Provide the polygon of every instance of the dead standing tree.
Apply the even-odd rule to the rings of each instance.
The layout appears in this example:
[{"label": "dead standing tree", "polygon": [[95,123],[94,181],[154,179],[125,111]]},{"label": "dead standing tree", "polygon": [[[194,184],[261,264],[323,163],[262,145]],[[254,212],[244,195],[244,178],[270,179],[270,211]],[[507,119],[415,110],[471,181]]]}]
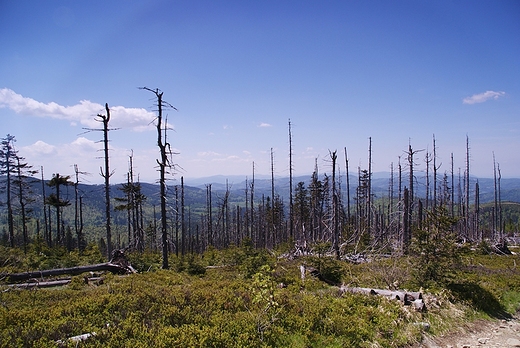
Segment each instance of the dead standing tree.
[{"label": "dead standing tree", "polygon": [[107,250],[107,259],[110,260],[112,252],[111,229],[111,218],[110,189],[110,178],[113,174],[113,171],[111,174],[109,167],[109,161],[108,132],[111,130],[117,130],[115,129],[110,129],[108,125],[110,120],[110,110],[107,102],[105,105],[106,115],[97,114],[96,121],[103,123],[103,129],[90,129],[86,128],[87,131],[103,131],[104,157],[104,169],[100,166],[100,175],[104,178],[105,204],[105,216],[106,234],[107,242],[106,240]]},{"label": "dead standing tree", "polygon": [[153,90],[147,87],[142,87],[140,88],[154,93],[157,99],[158,115],[156,119],[156,126],[158,135],[157,139],[157,143],[160,150],[160,160],[156,160],[159,166],[160,178],[160,190],[161,212],[161,225],[162,247],[162,254],[163,258],[162,265],[163,269],[169,269],[168,258],[168,253],[169,249],[168,244],[167,216],[166,201],[166,175],[173,166],[170,159],[173,154],[170,144],[167,140],[167,122],[164,123],[164,129],[163,126],[163,116],[162,114],[164,106],[172,109],[177,110],[175,107],[167,102],[163,101],[163,92],[157,88]]}]

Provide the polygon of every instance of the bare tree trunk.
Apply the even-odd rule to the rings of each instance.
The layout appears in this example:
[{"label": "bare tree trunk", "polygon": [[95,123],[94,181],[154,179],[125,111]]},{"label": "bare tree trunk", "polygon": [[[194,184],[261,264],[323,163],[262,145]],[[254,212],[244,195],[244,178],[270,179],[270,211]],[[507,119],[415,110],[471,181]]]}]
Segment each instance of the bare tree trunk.
[{"label": "bare tree trunk", "polygon": [[245,186],[246,184],[245,193],[245,211],[244,215],[245,219],[244,233],[244,237],[248,237],[249,238],[251,237],[250,233],[249,224],[249,184],[247,178],[246,179]]},{"label": "bare tree trunk", "polygon": [[428,211],[428,209],[430,198],[430,184],[429,169],[431,160],[431,156],[429,152],[427,151],[425,155],[426,169],[426,184],[425,203],[425,207]]},{"label": "bare tree trunk", "polygon": [[433,135],[433,207],[435,208],[437,205],[437,170],[440,168],[437,168],[436,163],[436,142],[435,135]]},{"label": "bare tree trunk", "polygon": [[271,206],[272,204],[271,211],[271,223],[269,227],[269,231],[271,232],[270,236],[269,236],[272,241],[272,246],[274,247],[277,243],[277,236],[275,220],[275,184],[274,169],[274,165],[273,148],[271,148]]},{"label": "bare tree trunk", "polygon": [[479,224],[480,211],[479,190],[479,185],[478,180],[475,185],[475,204],[474,211],[475,209],[474,218],[474,227],[473,227],[478,241],[480,242],[483,240],[482,235],[479,231],[480,231]]},{"label": "bare tree trunk", "polygon": [[184,183],[183,176],[181,176],[181,255],[184,256],[185,254],[186,235],[185,220],[185,198]]},{"label": "bare tree trunk", "polygon": [[332,161],[332,187],[333,209],[333,228],[334,230],[333,247],[337,261],[340,259],[339,240],[339,217],[338,196],[336,188],[336,165],[337,155],[335,151],[330,154]]},{"label": "bare tree trunk", "polygon": [[292,140],[291,127],[291,123],[290,118],[288,123],[289,135],[289,187],[290,185],[289,192],[289,237],[292,239],[294,236],[294,220],[293,222],[294,217],[293,206],[293,173],[292,150]]},{"label": "bare tree trunk", "polygon": [[[400,160],[402,159],[399,155],[398,160],[398,200],[399,210],[403,209],[402,206],[402,168]],[[402,214],[399,214],[398,229],[399,240],[403,241],[402,230],[402,217],[401,219]]]},{"label": "bare tree trunk", "polygon": [[372,238],[372,144],[371,137],[369,137],[368,161],[368,184],[367,207],[367,212],[368,216],[367,223],[368,221],[367,228],[368,233]]},{"label": "bare tree trunk", "polygon": [[345,157],[346,177],[346,185],[347,205],[347,217],[349,224],[350,222],[351,217],[350,198],[350,190],[349,171],[349,164],[347,152],[347,148],[345,146],[344,148]]},{"label": "bare tree trunk", "polygon": [[212,224],[213,226],[212,217],[212,195],[211,184],[206,185],[207,203],[207,212],[208,218],[207,222],[208,240],[208,244],[212,246],[214,246]]},{"label": "bare tree trunk", "polygon": [[51,231],[49,226],[48,225],[48,220],[46,206],[46,194],[45,189],[44,172],[44,168],[45,167],[41,166],[41,173],[42,195],[42,204],[44,217],[45,231],[44,239],[49,247],[53,246],[52,245],[51,238]]},{"label": "bare tree trunk", "polygon": [[179,187],[177,184],[175,187],[175,251],[177,258],[179,255],[179,215],[180,217],[179,210]]},{"label": "bare tree trunk", "polygon": [[170,104],[162,100],[163,92],[161,92],[157,89],[153,90],[146,87],[141,88],[154,93],[157,98],[158,114],[156,127],[157,129],[157,143],[160,150],[161,159],[156,161],[158,162],[160,174],[160,190],[161,212],[161,225],[162,247],[162,255],[163,259],[162,264],[162,269],[169,269],[168,254],[169,250],[168,239],[166,196],[166,171],[172,167],[168,156],[172,154],[170,145],[167,141],[166,132],[167,126],[165,123],[164,130],[162,125],[163,117],[162,113],[164,105],[177,110]]},{"label": "bare tree trunk", "polygon": [[410,208],[409,191],[405,186],[404,191],[404,198],[403,221],[403,252],[407,255],[411,239],[410,218],[410,213],[411,209]]},{"label": "bare tree trunk", "polygon": [[109,162],[108,133],[109,129],[108,126],[110,119],[110,110],[107,102],[105,105],[106,115],[102,115],[98,114],[97,116],[100,117],[103,123],[103,132],[104,154],[104,170],[105,171],[101,170],[101,175],[104,179],[105,183],[105,217],[107,253],[107,259],[110,260],[111,259],[112,249],[111,224],[111,220],[110,213],[111,215],[110,192],[110,178],[111,174],[109,168]]},{"label": "bare tree trunk", "polygon": [[[391,217],[393,214],[394,194],[394,169],[393,162],[391,162],[390,167],[391,173],[390,171],[389,190],[388,194],[389,196],[389,201],[387,215],[387,223],[390,229]],[[390,233],[394,234],[391,232],[390,232]]]},{"label": "bare tree trunk", "polygon": [[498,216],[499,234],[499,238],[501,243],[503,238],[504,237],[503,222],[502,206],[501,195],[501,173],[499,163],[497,163],[498,179]]},{"label": "bare tree trunk", "polygon": [[465,227],[466,237],[469,237],[469,215],[470,183],[470,163],[469,142],[469,138],[467,135],[466,142],[466,171],[465,194],[466,199],[465,202]]},{"label": "bare tree trunk", "polygon": [[251,228],[250,235],[251,241],[255,244],[253,245],[257,245],[257,243],[255,230],[254,203],[254,195],[255,173],[255,168],[254,163],[253,161],[252,167],[253,171],[252,172],[252,180],[250,186],[250,224]]},{"label": "bare tree trunk", "polygon": [[454,187],[455,189],[454,182],[454,164],[453,153],[451,153],[451,188],[450,201],[450,205],[451,217],[453,218],[455,215],[454,209],[455,205],[455,196]]}]

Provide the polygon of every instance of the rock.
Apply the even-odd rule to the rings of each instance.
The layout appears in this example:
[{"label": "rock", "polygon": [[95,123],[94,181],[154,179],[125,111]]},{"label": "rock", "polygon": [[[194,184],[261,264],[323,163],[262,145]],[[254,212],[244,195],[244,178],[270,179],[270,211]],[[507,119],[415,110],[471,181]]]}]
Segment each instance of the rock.
[{"label": "rock", "polygon": [[478,338],[478,343],[481,344],[486,344],[487,342],[488,340],[489,342],[490,338]]},{"label": "rock", "polygon": [[520,347],[520,339],[510,338],[509,338],[506,343],[509,345],[507,346],[514,347]]}]

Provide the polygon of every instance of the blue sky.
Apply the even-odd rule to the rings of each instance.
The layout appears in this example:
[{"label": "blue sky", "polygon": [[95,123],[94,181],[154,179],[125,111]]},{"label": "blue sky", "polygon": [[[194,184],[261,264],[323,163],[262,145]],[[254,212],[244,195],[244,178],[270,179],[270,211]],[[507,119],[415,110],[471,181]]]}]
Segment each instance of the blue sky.
[{"label": "blue sky", "polygon": [[98,128],[95,118],[107,102],[112,110],[110,138],[112,182],[125,181],[129,156],[133,150],[135,169],[142,181],[153,182],[158,176],[155,166],[158,155],[154,122],[153,94],[137,87],[161,88],[165,99],[179,110],[168,110],[169,140],[178,154],[173,161],[180,166],[175,177],[201,177],[220,174],[251,176],[254,161],[256,174],[270,174],[270,148],[274,151],[276,176],[288,176],[288,119],[291,123],[295,175],[312,173],[316,159],[321,172],[331,172],[329,151],[338,150],[340,163],[344,163],[343,150],[347,146],[351,173],[368,167],[368,138],[372,138],[372,170],[389,171],[392,162],[395,168],[410,143],[418,150],[416,171],[425,171],[424,155],[432,149],[432,138],[435,133],[439,172],[449,171],[452,152],[456,171],[465,167],[466,135],[470,140],[471,174],[481,177],[493,177],[493,152],[504,177],[520,177],[520,1],[125,1],[0,1],[0,136],[16,135],[18,152],[37,168],[43,165],[48,178],[52,173],[73,174],[73,164],[92,175],[83,177],[86,182],[100,183],[101,132],[84,133],[84,128]]}]

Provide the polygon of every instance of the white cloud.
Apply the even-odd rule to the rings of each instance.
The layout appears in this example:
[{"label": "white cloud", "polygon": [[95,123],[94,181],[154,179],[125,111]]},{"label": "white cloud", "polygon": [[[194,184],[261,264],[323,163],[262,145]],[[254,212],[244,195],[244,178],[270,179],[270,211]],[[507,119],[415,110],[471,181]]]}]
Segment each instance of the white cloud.
[{"label": "white cloud", "polygon": [[48,155],[52,154],[56,151],[56,147],[52,145],[46,143],[40,140],[38,140],[33,144],[22,148],[22,150],[30,153],[35,156],[40,155]]},{"label": "white cloud", "polygon": [[210,151],[202,151],[197,153],[197,156],[202,157],[218,157],[222,156],[222,155],[216,152]]},{"label": "white cloud", "polygon": [[[78,104],[71,106],[63,106],[54,102],[46,103],[40,102],[16,93],[12,89],[4,88],[0,90],[0,108],[8,108],[17,113],[31,116],[44,117],[48,117],[56,119],[67,120],[73,125],[78,123],[89,128],[99,128],[100,124],[96,119],[96,115],[101,114],[106,114],[105,107],[106,106],[86,100],[81,100]],[[121,106],[110,106],[111,115],[110,126],[120,128],[129,128],[136,131],[140,131],[144,129],[154,129],[149,126],[156,117],[154,113],[141,108],[128,108]]]},{"label": "white cloud", "polygon": [[101,145],[95,142],[83,137],[78,137],[76,140],[71,143],[71,145],[80,150],[85,150],[90,151],[94,150],[95,151],[100,149]]},{"label": "white cloud", "polygon": [[258,127],[264,128],[271,127],[273,126],[271,124],[262,122]]},{"label": "white cloud", "polygon": [[471,104],[482,103],[492,99],[495,100],[506,95],[506,93],[502,91],[487,91],[482,93],[473,95],[469,97],[464,98],[463,100],[463,104]]}]

